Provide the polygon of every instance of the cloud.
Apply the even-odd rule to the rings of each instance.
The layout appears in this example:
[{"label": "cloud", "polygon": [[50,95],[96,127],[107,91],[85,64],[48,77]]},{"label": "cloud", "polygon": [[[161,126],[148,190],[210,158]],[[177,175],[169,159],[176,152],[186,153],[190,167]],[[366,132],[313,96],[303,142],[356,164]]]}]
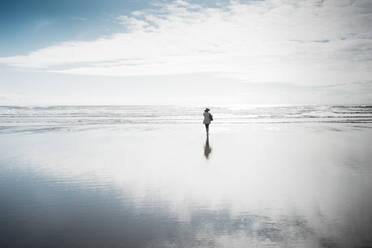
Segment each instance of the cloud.
[{"label": "cloud", "polygon": [[351,82],[367,80],[372,77],[372,30],[370,26],[372,22],[372,2],[360,0],[330,0],[326,1],[312,0],[291,1],[275,0],[240,2],[234,1],[215,7],[207,7],[179,0],[169,3],[159,3],[152,9],[137,10],[126,16],[118,16],[118,21],[122,23],[125,30],[108,37],[103,37],[94,41],[67,42],[37,50],[25,55],[0,58],[0,62],[10,66],[73,74],[118,76],[183,74],[188,73],[213,73],[222,77],[254,82],[265,81],[272,81],[298,83],[320,83]]},{"label": "cloud", "polygon": [[38,31],[51,24],[52,24],[52,21],[48,20],[40,20],[36,22],[33,28],[35,30],[33,31]]}]

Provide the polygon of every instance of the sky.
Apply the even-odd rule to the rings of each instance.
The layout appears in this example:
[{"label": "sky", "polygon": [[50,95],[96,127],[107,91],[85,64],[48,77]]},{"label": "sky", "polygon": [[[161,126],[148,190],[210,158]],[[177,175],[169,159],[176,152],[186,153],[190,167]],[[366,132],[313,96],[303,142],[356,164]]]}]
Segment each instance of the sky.
[{"label": "sky", "polygon": [[22,0],[6,1],[2,0],[0,6],[0,105],[141,104],[198,104],[209,105],[232,104],[372,104],[372,0],[251,0],[241,1],[177,0],[173,1],[95,0]]}]

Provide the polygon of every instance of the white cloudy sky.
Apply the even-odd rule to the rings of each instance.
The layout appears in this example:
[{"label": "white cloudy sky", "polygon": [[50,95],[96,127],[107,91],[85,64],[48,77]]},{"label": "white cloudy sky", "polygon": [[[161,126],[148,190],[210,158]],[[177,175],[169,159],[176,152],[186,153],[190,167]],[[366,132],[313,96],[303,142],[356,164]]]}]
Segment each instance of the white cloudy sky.
[{"label": "white cloudy sky", "polygon": [[292,103],[370,103],[372,99],[372,0],[266,0],[262,1],[234,1],[213,5],[199,4],[194,1],[153,2],[150,7],[135,10],[127,14],[112,17],[123,28],[119,31],[86,41],[68,40],[23,53],[0,57],[1,82],[0,103],[61,104],[78,104],[204,103],[210,104],[227,103],[281,104]]}]

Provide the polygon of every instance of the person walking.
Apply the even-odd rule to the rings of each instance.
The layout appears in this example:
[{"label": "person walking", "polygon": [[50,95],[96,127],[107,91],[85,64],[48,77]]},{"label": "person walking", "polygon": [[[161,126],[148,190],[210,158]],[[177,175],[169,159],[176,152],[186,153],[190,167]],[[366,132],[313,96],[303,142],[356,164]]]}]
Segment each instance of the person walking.
[{"label": "person walking", "polygon": [[206,108],[204,111],[203,116],[204,116],[204,120],[203,122],[206,128],[206,132],[208,136],[209,134],[209,125],[211,122],[212,120],[213,122],[213,117],[211,113],[209,113],[210,109]]}]

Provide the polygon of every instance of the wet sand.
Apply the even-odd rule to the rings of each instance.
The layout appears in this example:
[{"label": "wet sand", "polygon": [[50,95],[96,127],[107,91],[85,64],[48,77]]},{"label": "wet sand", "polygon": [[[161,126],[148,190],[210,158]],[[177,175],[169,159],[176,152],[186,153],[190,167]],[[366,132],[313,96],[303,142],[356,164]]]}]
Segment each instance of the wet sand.
[{"label": "wet sand", "polygon": [[371,178],[372,170],[372,130],[370,124],[331,124],[323,123],[271,124],[236,124],[212,125],[208,143],[202,124],[152,125],[141,125],[105,128],[81,131],[55,131],[0,134],[0,247],[368,247],[372,246],[372,182]]}]

